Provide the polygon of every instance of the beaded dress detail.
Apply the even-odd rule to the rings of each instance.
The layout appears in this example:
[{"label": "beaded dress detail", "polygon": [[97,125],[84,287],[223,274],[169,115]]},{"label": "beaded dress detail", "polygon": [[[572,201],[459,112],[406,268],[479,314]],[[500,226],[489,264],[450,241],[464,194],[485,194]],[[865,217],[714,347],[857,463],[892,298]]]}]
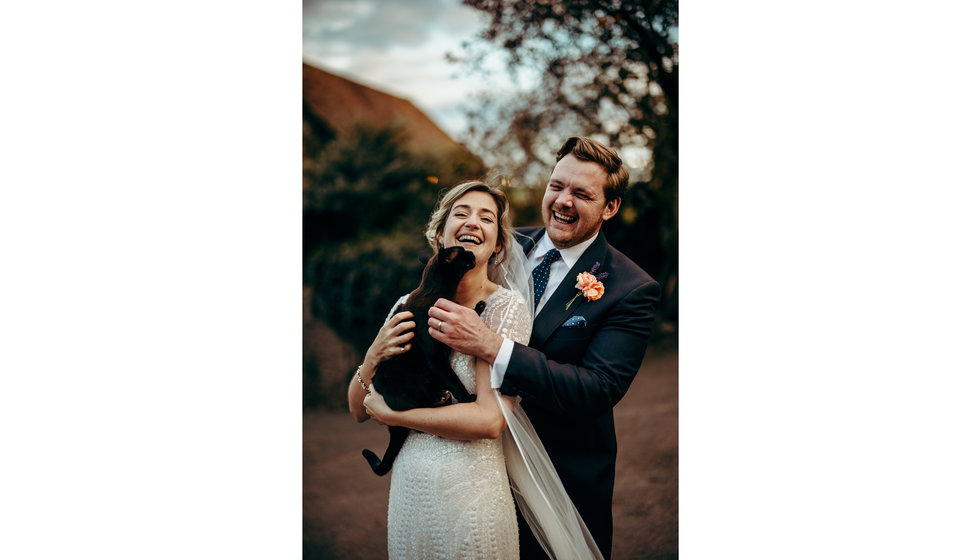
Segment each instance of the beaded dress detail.
[{"label": "beaded dress detail", "polygon": [[[516,511],[509,484],[501,438],[466,441],[453,440],[412,430],[392,467],[388,512],[388,555],[392,560],[409,559],[515,559],[519,557]],[[530,337],[532,320],[523,297],[514,291],[501,287],[490,296],[481,317],[491,330],[519,343],[526,344]],[[475,358],[452,351],[450,364],[469,392],[474,393],[476,381]]]}]

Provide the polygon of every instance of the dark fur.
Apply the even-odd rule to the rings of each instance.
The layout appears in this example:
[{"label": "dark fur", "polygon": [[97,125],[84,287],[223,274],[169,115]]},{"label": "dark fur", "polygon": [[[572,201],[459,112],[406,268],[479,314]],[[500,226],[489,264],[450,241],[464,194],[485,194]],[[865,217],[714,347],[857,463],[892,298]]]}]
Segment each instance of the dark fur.
[{"label": "dark fur", "polygon": [[[463,276],[475,266],[475,258],[472,252],[457,247],[442,248],[429,261],[425,268],[420,286],[409,295],[405,303],[397,308],[395,312],[412,311],[416,325],[409,351],[380,363],[372,380],[375,390],[382,395],[390,408],[399,411],[416,408],[444,406],[451,403],[450,394],[460,402],[470,402],[476,399],[468,393],[449,363],[450,348],[431,337],[428,332],[428,310],[440,298],[454,300],[457,287]],[[362,453],[376,474],[382,476],[389,471],[410,430],[399,426],[389,426],[389,444],[382,460],[366,448]],[[477,313],[482,313],[485,304],[482,300],[476,307]]]}]

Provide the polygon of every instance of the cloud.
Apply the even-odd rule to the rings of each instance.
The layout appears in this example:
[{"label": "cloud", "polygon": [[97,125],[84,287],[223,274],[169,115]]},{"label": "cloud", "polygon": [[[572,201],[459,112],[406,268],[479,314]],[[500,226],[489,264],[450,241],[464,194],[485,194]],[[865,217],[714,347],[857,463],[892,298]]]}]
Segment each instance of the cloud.
[{"label": "cloud", "polygon": [[384,51],[395,46],[418,46],[428,42],[432,32],[449,20],[448,15],[463,7],[447,0],[420,0],[409,2],[394,0],[318,0],[304,3],[303,32],[305,42],[319,43],[326,42],[343,43],[356,50],[373,51]]}]

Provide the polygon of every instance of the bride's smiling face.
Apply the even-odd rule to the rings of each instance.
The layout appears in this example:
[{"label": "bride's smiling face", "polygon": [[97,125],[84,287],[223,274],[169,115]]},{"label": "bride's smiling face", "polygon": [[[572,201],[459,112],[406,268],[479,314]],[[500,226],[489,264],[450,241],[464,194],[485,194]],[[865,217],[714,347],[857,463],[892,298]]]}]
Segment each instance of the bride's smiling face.
[{"label": "bride's smiling face", "polygon": [[497,207],[494,198],[486,192],[470,191],[458,199],[452,206],[447,216],[441,237],[442,246],[449,247],[458,245],[474,253],[478,265],[487,263],[493,253],[499,251]]}]

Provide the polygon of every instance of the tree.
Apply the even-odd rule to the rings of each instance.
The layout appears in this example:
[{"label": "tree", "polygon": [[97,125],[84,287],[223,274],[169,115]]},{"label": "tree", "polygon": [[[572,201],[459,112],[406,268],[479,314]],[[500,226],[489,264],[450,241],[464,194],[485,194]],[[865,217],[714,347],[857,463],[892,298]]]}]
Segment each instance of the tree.
[{"label": "tree", "polygon": [[529,185],[538,184],[554,164],[554,152],[568,135],[589,135],[619,149],[637,181],[624,201],[624,207],[609,230],[614,243],[665,285],[665,310],[676,310],[678,143],[678,0],[628,1],[508,0],[464,0],[463,4],[488,14],[488,22],[476,41],[466,44],[462,53],[448,56],[476,73],[490,68],[501,53],[519,90],[502,98],[498,92],[486,92],[469,115],[471,134],[490,163],[509,169],[517,179]]}]

